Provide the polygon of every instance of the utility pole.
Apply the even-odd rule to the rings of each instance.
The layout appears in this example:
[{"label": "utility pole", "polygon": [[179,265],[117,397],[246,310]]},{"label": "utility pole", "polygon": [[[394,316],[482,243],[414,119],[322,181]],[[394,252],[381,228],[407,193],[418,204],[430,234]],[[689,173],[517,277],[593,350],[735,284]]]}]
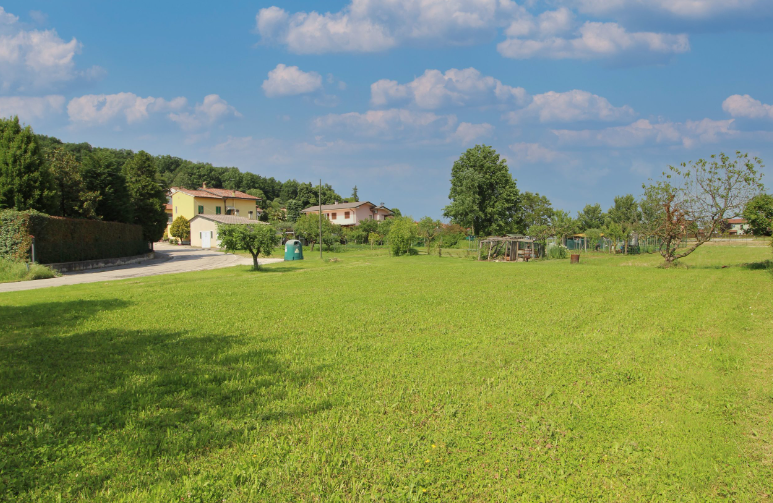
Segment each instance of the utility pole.
[{"label": "utility pole", "polygon": [[320,259],[322,259],[322,214],[321,191],[321,178],[319,184],[319,243]]}]

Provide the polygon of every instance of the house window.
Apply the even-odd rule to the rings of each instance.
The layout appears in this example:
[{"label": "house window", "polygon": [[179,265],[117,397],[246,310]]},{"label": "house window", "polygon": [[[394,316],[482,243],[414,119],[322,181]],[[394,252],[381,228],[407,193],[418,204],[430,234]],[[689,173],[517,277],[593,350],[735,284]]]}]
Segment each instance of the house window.
[{"label": "house window", "polygon": [[369,219],[373,219],[373,215],[371,213],[369,216]]},{"label": "house window", "polygon": [[239,209],[236,209],[235,211],[235,215],[238,216],[239,216]]},{"label": "house window", "polygon": [[176,214],[178,213],[177,206],[175,206],[174,213]]},{"label": "house window", "polygon": [[337,213],[333,212],[332,215],[331,219],[334,220],[337,218]]},{"label": "house window", "polygon": [[350,217],[350,212],[345,212],[345,216],[344,217],[345,219],[349,219]]},{"label": "house window", "polygon": [[249,211],[248,214],[249,216],[248,217],[249,219],[253,219],[253,211]]},{"label": "house window", "polygon": [[198,208],[198,214],[203,214],[204,212],[204,207],[203,205],[199,205]]},{"label": "house window", "polygon": [[172,223],[173,221],[173,216],[170,214],[168,214],[168,223]]},{"label": "house window", "polygon": [[215,208],[216,212],[215,210],[216,215],[220,215],[222,211],[220,206],[216,206]]}]

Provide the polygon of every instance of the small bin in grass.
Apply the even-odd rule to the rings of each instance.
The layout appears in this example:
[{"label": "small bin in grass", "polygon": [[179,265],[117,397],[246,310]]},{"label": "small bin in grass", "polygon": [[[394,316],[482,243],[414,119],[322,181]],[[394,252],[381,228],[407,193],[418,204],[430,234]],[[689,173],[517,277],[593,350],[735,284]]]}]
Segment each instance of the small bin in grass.
[{"label": "small bin in grass", "polygon": [[288,240],[285,245],[285,251],[284,260],[287,261],[299,260],[303,260],[302,243],[298,240]]},{"label": "small bin in grass", "polygon": [[578,254],[571,254],[570,261],[571,264],[579,264],[580,259],[580,255]]}]

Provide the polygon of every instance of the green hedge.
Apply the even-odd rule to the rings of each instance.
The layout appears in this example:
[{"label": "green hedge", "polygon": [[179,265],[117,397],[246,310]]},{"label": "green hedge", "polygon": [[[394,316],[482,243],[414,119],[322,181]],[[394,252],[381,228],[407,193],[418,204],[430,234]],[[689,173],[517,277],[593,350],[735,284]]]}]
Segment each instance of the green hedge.
[{"label": "green hedge", "polygon": [[14,260],[30,260],[31,236],[35,236],[36,261],[44,264],[49,263],[70,262],[140,255],[149,251],[149,243],[142,238],[142,227],[138,225],[82,219],[74,219],[55,217],[32,211],[19,212],[12,210],[0,211],[0,255]]}]

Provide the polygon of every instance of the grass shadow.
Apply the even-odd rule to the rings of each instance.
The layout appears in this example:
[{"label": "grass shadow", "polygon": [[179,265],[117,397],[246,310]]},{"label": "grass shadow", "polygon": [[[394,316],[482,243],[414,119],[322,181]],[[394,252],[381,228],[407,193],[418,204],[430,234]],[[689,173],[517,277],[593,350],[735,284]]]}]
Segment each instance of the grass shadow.
[{"label": "grass shadow", "polygon": [[[17,333],[0,337],[0,455],[0,499],[13,500],[30,491],[53,490],[97,495],[111,478],[131,472],[152,470],[160,460],[188,460],[256,433],[261,422],[287,420],[331,408],[329,402],[291,408],[282,402],[290,390],[301,388],[318,374],[318,368],[294,369],[271,349],[244,349],[242,339],[218,334],[195,334],[185,331],[141,330],[99,330],[60,335],[31,330],[23,337]],[[80,471],[82,476],[76,479],[71,475]]]}]

